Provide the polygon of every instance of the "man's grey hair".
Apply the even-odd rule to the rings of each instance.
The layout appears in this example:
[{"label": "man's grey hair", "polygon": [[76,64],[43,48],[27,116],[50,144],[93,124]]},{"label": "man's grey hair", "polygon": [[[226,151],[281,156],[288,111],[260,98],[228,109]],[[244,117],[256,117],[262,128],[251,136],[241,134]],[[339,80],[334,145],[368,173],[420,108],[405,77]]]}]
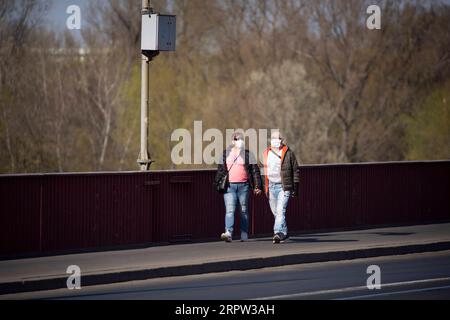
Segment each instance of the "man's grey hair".
[{"label": "man's grey hair", "polygon": [[271,136],[271,138],[274,133],[279,133],[279,137],[281,140],[281,144],[286,146],[287,144],[287,140],[284,134],[281,130],[276,130],[272,131]]}]

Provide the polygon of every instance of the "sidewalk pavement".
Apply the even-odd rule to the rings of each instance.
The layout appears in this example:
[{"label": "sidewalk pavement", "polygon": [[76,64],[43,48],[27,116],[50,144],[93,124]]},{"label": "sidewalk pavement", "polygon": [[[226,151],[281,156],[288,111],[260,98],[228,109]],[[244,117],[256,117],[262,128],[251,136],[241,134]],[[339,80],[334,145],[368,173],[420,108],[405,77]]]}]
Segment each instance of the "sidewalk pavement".
[{"label": "sidewalk pavement", "polygon": [[133,250],[115,251],[77,254],[14,260],[0,261],[0,294],[14,293],[65,288],[68,275],[66,271],[69,265],[78,265],[81,270],[81,285],[86,286],[173,276],[181,276],[206,273],[253,269],[305,263],[333,261],[444,250],[450,250],[450,223],[374,229],[354,231],[313,234],[304,234],[291,237],[286,243],[274,245],[271,238],[252,239],[243,243],[236,240],[231,243],[215,242],[164,246]]}]

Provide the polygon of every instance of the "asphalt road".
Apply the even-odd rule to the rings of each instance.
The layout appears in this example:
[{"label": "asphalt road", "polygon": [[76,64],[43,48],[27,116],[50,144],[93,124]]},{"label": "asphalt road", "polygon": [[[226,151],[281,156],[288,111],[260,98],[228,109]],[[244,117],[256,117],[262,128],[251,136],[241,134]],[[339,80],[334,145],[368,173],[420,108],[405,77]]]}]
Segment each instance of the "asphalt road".
[{"label": "asphalt road", "polygon": [[[60,290],[1,296],[0,299],[76,299],[97,300],[108,299],[193,300],[268,299],[429,299],[450,299],[450,250],[444,252],[394,256],[337,262],[320,263],[242,271],[180,277],[164,278],[82,288],[76,291]],[[369,290],[366,286],[368,277],[367,268],[372,265],[380,266],[381,273],[381,290]]]}]

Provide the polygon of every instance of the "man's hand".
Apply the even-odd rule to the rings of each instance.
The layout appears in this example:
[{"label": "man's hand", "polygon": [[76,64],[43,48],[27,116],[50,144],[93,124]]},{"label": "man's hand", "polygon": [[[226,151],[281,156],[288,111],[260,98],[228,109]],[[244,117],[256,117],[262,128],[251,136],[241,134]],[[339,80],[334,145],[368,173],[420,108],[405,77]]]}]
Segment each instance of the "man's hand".
[{"label": "man's hand", "polygon": [[297,197],[299,188],[298,184],[297,182],[294,186],[294,189],[291,194],[293,198],[294,197]]}]

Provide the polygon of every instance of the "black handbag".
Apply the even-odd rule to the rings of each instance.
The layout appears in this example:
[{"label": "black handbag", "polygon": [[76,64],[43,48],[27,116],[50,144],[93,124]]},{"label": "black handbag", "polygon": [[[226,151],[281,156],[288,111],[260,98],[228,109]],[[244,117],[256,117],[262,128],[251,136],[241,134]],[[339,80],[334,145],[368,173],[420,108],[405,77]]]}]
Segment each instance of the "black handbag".
[{"label": "black handbag", "polygon": [[[227,173],[217,182],[216,187],[217,191],[222,194],[227,192],[229,184],[229,172],[232,168],[239,157],[241,155],[238,155],[234,160],[229,170],[227,170]],[[225,165],[226,167],[226,162]]]},{"label": "black handbag", "polygon": [[226,193],[228,188],[228,173],[222,177],[217,183],[216,187],[218,192],[221,193]]}]

